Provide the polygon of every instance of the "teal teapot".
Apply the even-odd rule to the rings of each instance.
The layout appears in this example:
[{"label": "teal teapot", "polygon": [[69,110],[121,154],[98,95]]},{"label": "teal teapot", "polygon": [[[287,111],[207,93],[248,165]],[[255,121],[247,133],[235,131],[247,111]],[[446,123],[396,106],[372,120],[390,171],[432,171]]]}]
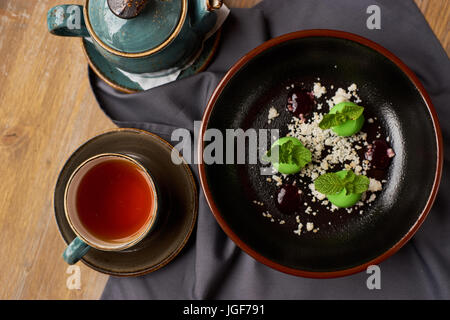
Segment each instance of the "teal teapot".
[{"label": "teal teapot", "polygon": [[217,18],[216,10],[222,6],[223,0],[85,0],[84,6],[76,5],[60,5],[49,10],[47,17],[48,28],[51,33],[60,36],[71,36],[87,38],[94,44],[95,50],[114,66],[130,73],[159,73],[176,68],[181,68],[194,59],[201,49],[205,36],[214,28]]}]

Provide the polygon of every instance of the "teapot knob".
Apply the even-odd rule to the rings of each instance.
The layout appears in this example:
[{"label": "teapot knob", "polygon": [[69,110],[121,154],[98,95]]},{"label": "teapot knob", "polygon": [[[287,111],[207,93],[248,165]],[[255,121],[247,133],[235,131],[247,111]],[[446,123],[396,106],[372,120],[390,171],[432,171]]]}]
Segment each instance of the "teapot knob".
[{"label": "teapot knob", "polygon": [[149,0],[108,0],[108,5],[110,9],[114,14],[120,18],[127,19],[135,18],[144,8],[148,1]]}]

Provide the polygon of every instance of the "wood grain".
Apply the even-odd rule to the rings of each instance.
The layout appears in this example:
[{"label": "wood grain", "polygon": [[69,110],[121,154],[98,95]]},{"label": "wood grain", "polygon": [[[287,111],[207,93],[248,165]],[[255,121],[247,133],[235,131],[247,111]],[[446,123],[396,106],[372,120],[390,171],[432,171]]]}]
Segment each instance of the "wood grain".
[{"label": "wood grain", "polygon": [[[66,2],[61,0],[0,0],[0,54],[2,58],[0,66],[0,180],[0,299],[98,299],[107,280],[107,276],[93,271],[81,264],[81,290],[69,290],[65,283],[70,274],[66,274],[67,266],[60,257],[65,245],[58,232],[53,213],[52,195],[57,176],[66,159],[78,146],[91,137],[108,129],[114,128],[113,124],[100,110],[91,92],[87,78],[87,66],[79,40],[52,36],[46,31],[46,13],[50,7]],[[449,52],[449,2],[445,0],[415,0],[448,52]],[[229,7],[251,7],[259,0],[227,0]],[[83,3],[83,0],[71,0],[70,3]]]},{"label": "wood grain", "polygon": [[443,47],[446,51],[448,56],[450,53],[450,1],[446,0],[415,0],[415,2],[426,18],[430,26],[439,39]]},{"label": "wood grain", "polygon": [[0,187],[0,237],[2,245],[0,249],[0,299],[95,299],[99,297],[108,278],[81,265],[81,290],[68,290],[66,286],[67,266],[60,256],[65,246],[58,232],[53,214],[52,193],[60,169],[71,152],[87,139],[98,133],[114,126],[98,107],[90,90],[86,75],[87,68],[79,40],[52,36],[48,33],[45,21],[48,9],[62,1],[42,1],[0,1],[0,54],[2,61],[0,68],[0,100],[2,104],[0,111],[0,176],[2,180]]}]

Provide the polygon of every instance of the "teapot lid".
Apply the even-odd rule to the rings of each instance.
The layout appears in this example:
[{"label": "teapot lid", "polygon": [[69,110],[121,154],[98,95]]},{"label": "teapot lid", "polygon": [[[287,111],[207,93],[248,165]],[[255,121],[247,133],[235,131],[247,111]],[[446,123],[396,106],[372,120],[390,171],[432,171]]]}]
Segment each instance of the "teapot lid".
[{"label": "teapot lid", "polygon": [[142,57],[151,54],[160,50],[166,46],[177,36],[181,29],[185,20],[187,13],[187,0],[86,0],[85,15],[86,24],[90,34],[98,44],[108,51],[120,56],[133,57]]}]

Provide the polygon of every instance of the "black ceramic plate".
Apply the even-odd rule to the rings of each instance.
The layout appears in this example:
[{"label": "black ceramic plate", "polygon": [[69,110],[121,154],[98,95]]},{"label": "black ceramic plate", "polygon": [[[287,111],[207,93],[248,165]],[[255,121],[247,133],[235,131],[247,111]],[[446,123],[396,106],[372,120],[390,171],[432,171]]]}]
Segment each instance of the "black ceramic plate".
[{"label": "black ceramic plate", "polygon": [[[200,176],[207,200],[217,221],[227,234],[246,252],[261,262],[281,271],[296,275],[310,277],[331,277],[347,275],[363,270],[370,264],[377,264],[395,252],[411,238],[425,218],[431,207],[438,189],[442,165],[442,142],[437,117],[428,95],[414,74],[399,59],[382,47],[362,37],[342,32],[326,30],[312,30],[293,33],[268,41],[243,57],[227,74],[217,88],[210,100],[204,115],[200,140],[207,128],[217,128],[223,132],[227,129],[267,128],[267,116],[269,108],[274,105],[285,105],[287,98],[286,87],[293,83],[314,83],[318,77],[323,85],[347,88],[352,82],[358,84],[360,96],[366,109],[380,120],[396,153],[390,166],[388,180],[376,201],[364,215],[355,214],[345,219],[331,216],[332,227],[300,237],[267,220],[253,203],[253,199],[268,199],[267,184],[254,165],[199,165]],[[204,145],[201,140],[199,151],[203,152]]]},{"label": "black ceramic plate", "polygon": [[64,189],[71,174],[82,162],[99,153],[121,153],[133,157],[147,168],[155,180],[164,202],[160,217],[154,231],[134,246],[119,252],[103,251],[92,248],[82,259],[85,264],[98,271],[115,276],[133,276],[145,274],[161,268],[173,259],[185,245],[194,227],[197,215],[198,205],[197,187],[189,167],[184,161],[181,165],[174,165],[171,159],[172,146],[161,138],[148,132],[136,129],[117,129],[97,136],[89,140],[76,150],[66,162],[58,178],[55,190],[54,201],[55,216],[61,234],[66,243],[71,243],[75,236],[66,219],[64,211]]}]

